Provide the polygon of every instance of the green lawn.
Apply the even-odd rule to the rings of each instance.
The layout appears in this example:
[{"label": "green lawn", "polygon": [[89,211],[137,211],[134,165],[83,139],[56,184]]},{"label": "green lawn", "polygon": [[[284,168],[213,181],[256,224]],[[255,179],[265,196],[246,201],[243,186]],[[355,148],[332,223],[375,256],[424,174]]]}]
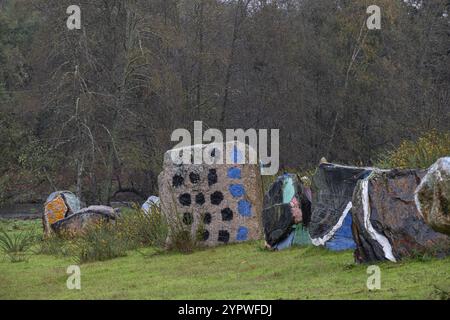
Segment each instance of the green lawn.
[{"label": "green lawn", "polygon": [[[366,288],[367,274],[367,266],[354,264],[352,252],[333,253],[321,248],[295,248],[280,252],[270,252],[262,249],[261,243],[254,242],[198,251],[187,255],[172,253],[151,256],[152,249],[145,249],[140,252],[132,251],[125,257],[103,262],[90,263],[81,265],[81,290],[68,290],[66,286],[67,275],[65,269],[74,262],[69,258],[58,258],[50,256],[32,254],[28,262],[11,263],[4,254],[0,254],[0,299],[430,299],[437,298],[435,286],[447,290],[450,286],[450,258],[442,260],[411,260],[396,264],[388,263],[381,263],[381,290],[371,292]],[[26,222],[0,221],[0,226],[12,232],[40,227],[40,221]]]}]

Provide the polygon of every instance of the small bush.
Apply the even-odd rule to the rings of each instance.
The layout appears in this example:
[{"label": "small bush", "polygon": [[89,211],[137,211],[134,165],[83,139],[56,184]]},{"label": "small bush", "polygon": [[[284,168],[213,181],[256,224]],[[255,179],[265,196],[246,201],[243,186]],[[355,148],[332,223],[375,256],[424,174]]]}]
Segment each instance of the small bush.
[{"label": "small bush", "polygon": [[156,249],[164,249],[168,233],[168,226],[165,217],[157,206],[152,207],[151,212],[148,214],[138,207],[134,205],[134,209],[124,213],[120,219],[117,222],[116,228],[128,238],[129,249],[133,249],[145,246],[152,246]]},{"label": "small bush", "polygon": [[3,230],[0,230],[0,248],[4,254],[6,254],[12,263],[27,261],[29,256],[29,251],[36,241],[36,236],[33,232],[28,232],[12,233],[10,234]]},{"label": "small bush", "polygon": [[128,238],[124,233],[117,230],[115,224],[103,222],[87,227],[82,234],[71,242],[71,251],[78,263],[83,263],[97,261],[103,261],[119,257],[126,256],[126,252],[129,247]]},{"label": "small bush", "polygon": [[71,256],[70,247],[70,240],[58,235],[51,235],[40,242],[37,250],[36,251],[37,254],[49,255],[58,256]]},{"label": "small bush", "polygon": [[72,256],[79,263],[83,263],[97,261],[103,261],[119,257],[126,256],[127,250],[132,250],[147,246],[152,246],[157,251],[161,251],[166,249],[166,241],[168,233],[168,226],[164,216],[158,208],[154,207],[151,213],[147,214],[135,205],[134,209],[125,209],[123,213],[114,223],[110,222],[101,222],[87,227],[81,234],[69,236],[70,235],[53,235],[41,242],[37,253],[58,256]]},{"label": "small bush", "polygon": [[423,135],[416,141],[403,141],[398,148],[384,153],[375,164],[381,168],[419,168],[426,169],[439,159],[439,158],[450,155],[450,133],[440,133],[433,129],[432,131]]}]

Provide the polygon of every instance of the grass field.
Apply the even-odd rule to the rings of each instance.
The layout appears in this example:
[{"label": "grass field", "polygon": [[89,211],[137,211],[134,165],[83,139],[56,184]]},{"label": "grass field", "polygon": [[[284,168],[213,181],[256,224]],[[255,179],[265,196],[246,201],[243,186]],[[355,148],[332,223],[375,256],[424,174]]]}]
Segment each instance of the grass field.
[{"label": "grass field", "polygon": [[[0,299],[437,299],[442,297],[442,290],[447,293],[450,286],[450,258],[441,260],[424,258],[405,261],[396,264],[388,263],[377,264],[381,269],[381,290],[369,291],[366,286],[367,274],[367,265],[354,264],[352,252],[333,253],[317,247],[295,248],[280,252],[270,252],[263,249],[260,241],[196,251],[190,254],[169,253],[154,255],[151,248],[128,252],[127,256],[109,261],[81,264],[81,290],[67,290],[66,283],[68,276],[66,272],[68,266],[75,263],[69,258],[58,258],[53,256],[32,254],[27,262],[11,263],[4,254],[0,254]],[[12,233],[40,228],[40,221],[25,222],[21,221],[0,221],[0,226]]]}]

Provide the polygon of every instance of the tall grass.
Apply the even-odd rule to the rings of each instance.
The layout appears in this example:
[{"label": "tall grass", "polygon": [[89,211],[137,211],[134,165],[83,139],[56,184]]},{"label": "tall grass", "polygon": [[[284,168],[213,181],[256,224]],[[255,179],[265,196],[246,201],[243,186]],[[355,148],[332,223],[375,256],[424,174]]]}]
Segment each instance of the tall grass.
[{"label": "tall grass", "polygon": [[37,238],[35,234],[31,232],[26,231],[18,233],[8,233],[4,230],[0,230],[0,248],[3,253],[9,258],[11,262],[15,263],[20,262],[27,261],[29,256],[29,252],[32,247],[35,243]]},{"label": "tall grass", "polygon": [[70,239],[61,235],[52,234],[52,235],[46,237],[40,241],[39,246],[35,252],[38,254],[58,256],[66,257],[67,256],[71,256],[72,254],[70,246],[71,242]]},{"label": "tall grass", "polygon": [[[166,249],[171,251],[175,251],[183,253],[191,253],[200,246],[199,243],[199,235],[204,229],[204,225],[199,225],[198,229],[193,232],[191,225],[187,225],[183,220],[183,214],[178,211],[176,205],[171,205],[171,208],[165,208],[165,210],[169,210],[171,213],[166,215],[166,218],[168,229],[167,245]],[[177,203],[174,193],[172,191],[171,195],[172,199],[172,204]]]},{"label": "tall grass", "polygon": [[166,241],[169,229],[166,219],[159,207],[155,206],[152,207],[149,213],[144,212],[143,210],[136,205],[134,205],[132,209],[125,210],[120,218],[117,222],[116,228],[127,236],[130,249],[146,246],[152,246],[159,250],[165,249]]},{"label": "tall grass", "polygon": [[116,221],[102,222],[88,226],[82,233],[71,239],[66,239],[69,243],[68,247],[71,255],[79,263],[83,263],[97,261],[103,261],[127,255],[127,251],[151,246],[158,251],[162,251],[166,249],[166,241],[168,233],[168,226],[164,216],[158,207],[153,207],[149,215],[135,205],[133,209],[125,209]]},{"label": "tall grass", "polygon": [[116,230],[114,224],[107,222],[101,222],[88,226],[83,232],[83,233],[71,241],[71,250],[76,262],[80,264],[88,262],[103,261],[119,257],[126,256],[126,253],[129,247],[128,241],[128,237],[121,232],[121,230]]},{"label": "tall grass", "polygon": [[[191,226],[186,225],[179,214],[173,214],[168,217],[156,206],[152,207],[151,212],[146,213],[136,205],[132,208],[122,210],[121,215],[114,221],[103,221],[90,225],[77,234],[66,234],[62,233],[54,234],[40,241],[35,253],[56,256],[72,257],[74,261],[80,264],[90,262],[107,260],[125,256],[129,250],[135,250],[145,247],[152,247],[158,253],[166,251],[176,251],[184,253],[193,252],[199,245],[199,239],[205,227],[200,225],[195,232],[191,232]],[[0,241],[3,240],[5,250],[8,249],[13,260],[18,261],[26,256],[14,252],[23,252],[28,246],[27,238],[21,234],[3,232]],[[24,245],[19,249],[19,244]]]}]

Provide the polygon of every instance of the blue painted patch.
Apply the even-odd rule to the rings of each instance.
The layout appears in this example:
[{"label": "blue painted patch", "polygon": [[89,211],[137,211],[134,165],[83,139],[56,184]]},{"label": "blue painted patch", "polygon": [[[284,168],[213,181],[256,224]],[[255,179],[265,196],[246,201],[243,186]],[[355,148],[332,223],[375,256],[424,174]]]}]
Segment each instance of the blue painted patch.
[{"label": "blue painted patch", "polygon": [[287,237],[275,245],[274,244],[274,249],[278,250],[282,250],[288,248],[292,246],[295,236],[295,231],[292,231]]},{"label": "blue painted patch", "polygon": [[332,238],[327,242],[325,243],[325,247],[332,251],[340,251],[354,249],[357,247],[353,239],[352,230],[351,228],[352,224],[352,215],[349,211],[342,225],[336,232]]},{"label": "blue painted patch", "polygon": [[241,179],[241,170],[242,169],[233,167],[233,168],[228,169],[228,177],[232,179]]},{"label": "blue painted patch", "polygon": [[245,227],[241,227],[243,226],[239,227],[237,234],[237,241],[244,241],[248,239],[248,229]]},{"label": "blue painted patch", "polygon": [[248,201],[244,200],[240,200],[238,203],[238,210],[239,214],[245,217],[249,217],[252,215],[251,210],[252,206]]},{"label": "blue painted patch", "polygon": [[283,203],[290,203],[293,198],[295,195],[295,188],[294,183],[292,178],[288,176],[285,176],[285,178],[283,181],[283,190],[282,188],[283,196]]},{"label": "blue painted patch", "polygon": [[242,163],[243,157],[242,158],[242,154],[239,150],[237,146],[234,146],[230,156],[232,163],[236,164],[238,163]]},{"label": "blue painted patch", "polygon": [[229,186],[229,190],[232,195],[234,198],[238,198],[244,196],[245,192],[244,186],[240,184],[233,184]]}]

